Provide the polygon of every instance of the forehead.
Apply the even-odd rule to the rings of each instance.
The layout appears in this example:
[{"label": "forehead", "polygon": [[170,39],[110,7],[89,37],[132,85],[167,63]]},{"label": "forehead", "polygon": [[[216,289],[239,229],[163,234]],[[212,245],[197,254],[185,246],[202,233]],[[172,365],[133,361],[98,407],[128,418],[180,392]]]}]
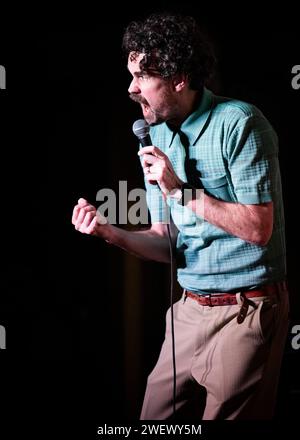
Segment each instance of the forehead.
[{"label": "forehead", "polygon": [[127,65],[130,72],[136,71],[140,71],[139,62],[143,59],[144,55],[144,53],[140,53],[130,52],[128,56],[128,63]]}]

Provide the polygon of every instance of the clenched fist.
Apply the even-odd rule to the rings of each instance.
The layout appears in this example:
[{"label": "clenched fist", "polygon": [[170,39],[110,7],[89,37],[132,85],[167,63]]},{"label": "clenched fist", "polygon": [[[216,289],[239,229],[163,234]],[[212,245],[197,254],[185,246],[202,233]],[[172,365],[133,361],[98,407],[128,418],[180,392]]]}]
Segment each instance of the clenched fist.
[{"label": "clenched fist", "polygon": [[103,229],[109,226],[105,217],[101,216],[101,215],[94,206],[89,203],[84,199],[80,198],[77,205],[74,208],[72,218],[72,223],[75,227],[75,229],[83,233],[91,235],[103,236]]}]

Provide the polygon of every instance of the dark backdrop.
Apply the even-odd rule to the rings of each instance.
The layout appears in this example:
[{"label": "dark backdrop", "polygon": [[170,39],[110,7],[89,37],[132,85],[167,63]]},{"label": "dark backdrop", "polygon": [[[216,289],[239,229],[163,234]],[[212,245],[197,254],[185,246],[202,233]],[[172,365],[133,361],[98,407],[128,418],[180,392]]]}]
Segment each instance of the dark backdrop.
[{"label": "dark backdrop", "polygon": [[[0,324],[5,325],[7,336],[7,350],[0,350],[8,410],[16,408],[38,410],[47,418],[50,413],[52,421],[83,422],[85,414],[89,416],[88,426],[138,418],[147,376],[156,361],[164,334],[164,316],[169,303],[169,268],[165,265],[139,260],[97,239],[76,232],[71,224],[72,208],[80,196],[96,204],[96,192],[103,187],[118,190],[119,181],[128,180],[128,190],[144,185],[137,155],[137,143],[131,131],[132,121],[141,116],[138,106],[129,100],[127,90],[130,80],[121,51],[121,39],[124,28],[130,20],[139,18],[139,14],[130,11],[119,14],[117,18],[111,14],[99,15],[96,27],[90,30],[58,30],[21,33],[6,32],[2,40],[8,43],[2,47],[0,63],[7,67],[7,91],[0,91],[2,134],[5,141],[5,160],[2,164],[3,213],[1,220],[5,260],[2,270],[2,286]],[[296,31],[284,30],[274,21],[252,16],[242,21],[227,17],[224,21],[212,14],[203,14],[197,6],[177,7],[173,5],[172,10],[194,14],[214,43],[218,60],[218,72],[212,84],[214,92],[255,103],[273,124],[280,138],[280,158],[285,204],[288,253],[288,275],[292,304],[291,327],[300,323],[297,282],[298,268],[297,200],[298,190],[298,164],[296,157],[299,140],[299,91],[291,87],[291,69],[299,60]],[[290,331],[285,352],[276,416],[277,420],[289,420],[296,416],[296,407],[299,403],[299,351],[292,349]],[[144,8],[141,17],[153,10]]]}]

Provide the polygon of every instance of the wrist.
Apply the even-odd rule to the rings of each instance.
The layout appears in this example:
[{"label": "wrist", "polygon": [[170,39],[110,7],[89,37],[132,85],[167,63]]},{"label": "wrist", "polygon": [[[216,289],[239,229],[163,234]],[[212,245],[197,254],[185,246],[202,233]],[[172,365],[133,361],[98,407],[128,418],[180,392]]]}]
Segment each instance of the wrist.
[{"label": "wrist", "polygon": [[113,242],[114,238],[114,232],[113,227],[110,223],[106,222],[105,224],[104,222],[99,224],[98,225],[96,232],[97,237],[98,237],[105,240],[106,242],[111,243]]},{"label": "wrist", "polygon": [[196,199],[196,188],[186,182],[181,182],[181,185],[170,192],[169,196],[177,201],[177,203],[183,206],[186,206],[189,202],[190,201]]},{"label": "wrist", "polygon": [[178,200],[182,197],[182,186],[184,183],[183,181],[178,178],[176,179],[176,183],[175,185],[169,193],[168,196],[173,199]]}]

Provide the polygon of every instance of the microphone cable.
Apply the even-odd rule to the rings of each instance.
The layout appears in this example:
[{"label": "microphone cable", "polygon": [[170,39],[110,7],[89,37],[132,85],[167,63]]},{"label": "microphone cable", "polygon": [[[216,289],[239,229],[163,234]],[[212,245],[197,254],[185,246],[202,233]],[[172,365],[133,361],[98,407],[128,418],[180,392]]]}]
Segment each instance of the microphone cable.
[{"label": "microphone cable", "polygon": [[171,323],[171,330],[172,350],[172,354],[173,376],[173,419],[175,419],[176,409],[176,362],[175,341],[174,318],[174,312],[173,308],[174,298],[174,267],[173,262],[174,264],[174,259],[172,241],[170,227],[170,223],[167,223],[167,228],[169,245],[170,261],[170,301]]},{"label": "microphone cable", "polygon": [[[170,223],[167,223],[167,228],[169,245],[170,263],[170,268],[171,272],[170,277],[170,300],[171,322],[172,353],[173,375],[173,418],[175,418],[176,406],[176,375],[175,342],[174,319],[174,313],[173,309],[174,297],[174,259],[172,241],[171,236]],[[144,119],[140,119],[133,122],[132,130],[139,140],[143,148],[152,144],[150,133],[150,127],[148,123]],[[167,204],[166,199],[165,202]]]}]

